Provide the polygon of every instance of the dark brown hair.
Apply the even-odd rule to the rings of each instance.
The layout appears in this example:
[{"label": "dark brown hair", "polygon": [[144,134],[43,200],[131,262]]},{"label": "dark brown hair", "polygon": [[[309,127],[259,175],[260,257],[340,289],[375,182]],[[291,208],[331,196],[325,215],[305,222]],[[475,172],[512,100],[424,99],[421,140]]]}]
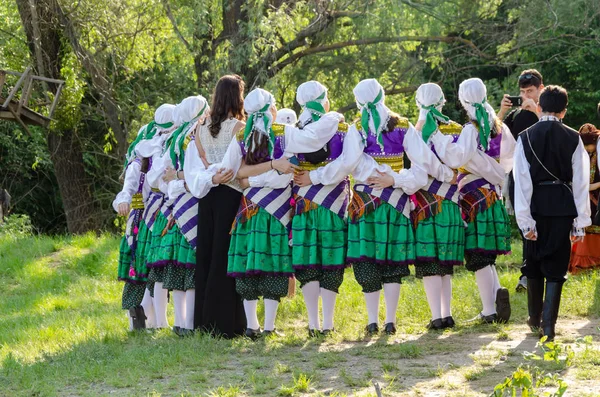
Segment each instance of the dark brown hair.
[{"label": "dark brown hair", "polygon": [[[253,150],[251,151],[247,146],[246,148],[245,164],[250,165],[260,164],[269,160],[270,156],[269,149],[269,137],[264,135],[258,131],[253,131],[250,139],[252,143]],[[259,139],[261,140],[259,144]]]},{"label": "dark brown hair", "polygon": [[590,123],[586,123],[580,127],[579,131],[578,131],[583,143],[585,146],[589,145],[596,144],[600,133],[594,125]]},{"label": "dark brown hair", "polygon": [[243,105],[244,104],[243,97],[245,84],[241,77],[235,74],[230,75],[226,75],[220,78],[214,90],[212,97],[212,102],[210,112],[210,124],[209,129],[212,137],[216,138],[220,131],[222,122],[228,119],[230,115],[239,120],[245,120]]},{"label": "dark brown hair", "polygon": [[540,72],[535,69],[528,69],[523,71],[520,75],[518,80],[520,88],[526,88],[532,86],[539,88],[543,82],[543,78]]}]

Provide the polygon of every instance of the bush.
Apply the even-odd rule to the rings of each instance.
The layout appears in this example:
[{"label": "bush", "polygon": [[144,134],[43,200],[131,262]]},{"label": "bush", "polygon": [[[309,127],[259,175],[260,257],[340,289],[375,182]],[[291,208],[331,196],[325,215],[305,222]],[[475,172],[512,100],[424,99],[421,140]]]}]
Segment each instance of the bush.
[{"label": "bush", "polygon": [[11,214],[5,218],[3,223],[0,223],[0,235],[7,235],[22,236],[31,235],[33,232],[33,226],[31,220],[28,215],[20,214]]}]

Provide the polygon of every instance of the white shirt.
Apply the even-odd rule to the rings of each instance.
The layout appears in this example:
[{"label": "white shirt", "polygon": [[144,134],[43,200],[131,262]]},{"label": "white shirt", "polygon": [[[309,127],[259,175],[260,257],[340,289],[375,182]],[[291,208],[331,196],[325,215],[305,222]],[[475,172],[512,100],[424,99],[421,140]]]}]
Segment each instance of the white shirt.
[{"label": "white shirt", "polygon": [[[132,200],[132,196],[137,192],[141,176],[141,164],[134,161],[128,165],[125,174],[123,188],[117,195],[112,204],[114,210],[118,212],[118,205],[122,203],[126,203],[130,204]],[[143,198],[145,200],[148,194],[149,188],[148,184],[144,183],[142,190]]]},{"label": "white shirt", "polygon": [[457,169],[463,167],[469,172],[482,178],[493,185],[501,187],[504,183],[506,174],[511,171],[513,164],[513,157],[515,146],[515,140],[507,126],[502,123],[500,158],[499,162],[478,149],[478,133],[477,129],[473,124],[469,123],[462,130],[456,142],[453,142],[453,137],[449,135],[444,135],[438,131],[431,136],[430,140],[435,146],[436,153],[444,163],[452,168]]},{"label": "white shirt", "polygon": [[415,128],[410,124],[404,139],[403,146],[411,162],[411,168],[396,172],[387,164],[378,164],[375,159],[364,152],[365,145],[355,124],[351,126],[345,138],[342,153],[336,160],[316,170],[310,172],[310,178],[313,184],[322,184],[326,185],[337,184],[351,173],[357,183],[367,184],[367,180],[372,176],[376,176],[378,171],[389,175],[394,178],[393,188],[401,189],[408,194],[413,194],[428,183],[428,170],[430,170],[435,178],[442,181],[452,181],[453,173],[447,167],[443,167],[437,158],[425,143]]},{"label": "white shirt", "polygon": [[[578,214],[574,221],[573,226],[575,230],[573,235],[578,236],[584,235],[583,229],[591,224],[591,212],[589,198],[590,160],[581,139],[580,139],[571,161],[573,171],[572,188],[575,204]],[[517,222],[520,229],[525,233],[532,231],[536,232],[536,223],[531,214],[530,208],[533,191],[533,185],[530,173],[530,165],[524,153],[522,139],[519,137],[514,157],[514,168],[513,175],[515,183],[515,213]],[[539,122],[545,122],[542,117]]]}]

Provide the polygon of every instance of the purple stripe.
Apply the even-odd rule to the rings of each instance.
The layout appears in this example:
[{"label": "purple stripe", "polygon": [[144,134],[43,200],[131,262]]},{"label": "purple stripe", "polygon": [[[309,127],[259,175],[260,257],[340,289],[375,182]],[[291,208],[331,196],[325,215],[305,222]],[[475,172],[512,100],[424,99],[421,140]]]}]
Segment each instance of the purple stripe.
[{"label": "purple stripe", "polygon": [[[184,214],[186,212],[191,209],[198,204],[198,200],[195,196],[191,196],[187,202],[183,204],[180,208],[178,208],[174,215],[177,219],[178,218]],[[185,194],[180,196],[179,200],[181,200],[185,195]]]},{"label": "purple stripe", "polygon": [[321,189],[323,185],[319,184],[320,185],[313,185],[307,192],[304,197],[307,199],[312,201]]},{"label": "purple stripe", "polygon": [[434,179],[429,188],[428,191],[433,194],[437,194],[437,193],[442,185],[443,184],[439,181],[435,179]]},{"label": "purple stripe", "polygon": [[[283,188],[284,189],[270,189],[271,191],[257,203],[255,203],[263,208],[264,208],[285,193],[287,189]],[[261,189],[263,188],[258,188]]]},{"label": "purple stripe", "polygon": [[181,232],[184,234],[188,233],[190,231],[194,228],[197,227],[197,217],[192,217],[181,227],[180,228]]},{"label": "purple stripe", "polygon": [[247,198],[251,200],[262,188],[260,187],[253,187],[248,190],[248,191],[245,195]]},{"label": "purple stripe", "polygon": [[196,250],[197,246],[197,237],[194,237],[194,238],[188,241],[191,247],[195,250]]},{"label": "purple stripe", "polygon": [[349,201],[349,197],[347,194],[340,209],[338,212],[338,217],[339,215],[342,219],[343,218],[345,217]]},{"label": "purple stripe", "polygon": [[464,193],[469,192],[470,192],[477,189],[489,184],[490,183],[485,180],[480,178],[468,183],[465,185],[461,187],[460,191]]},{"label": "purple stripe", "polygon": [[330,207],[334,204],[338,197],[339,197],[344,193],[345,187],[345,181],[339,183],[325,198],[323,201],[323,205],[327,208],[332,208]]},{"label": "purple stripe", "polygon": [[285,216],[290,210],[291,209],[291,205],[288,200],[282,205],[272,214],[279,220],[282,220]]}]

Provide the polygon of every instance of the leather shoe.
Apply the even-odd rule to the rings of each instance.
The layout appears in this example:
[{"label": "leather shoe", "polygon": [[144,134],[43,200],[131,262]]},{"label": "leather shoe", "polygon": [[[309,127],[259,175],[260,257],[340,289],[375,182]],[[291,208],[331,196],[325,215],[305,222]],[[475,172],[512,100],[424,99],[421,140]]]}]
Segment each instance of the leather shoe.
[{"label": "leather shoe", "polygon": [[397,333],[396,327],[394,323],[390,322],[391,323],[386,323],[384,327],[384,332],[388,335],[393,335]]},{"label": "leather shoe", "polygon": [[379,333],[379,328],[377,323],[370,323],[372,324],[368,324],[365,329],[367,334],[370,335],[374,335]]},{"label": "leather shoe", "polygon": [[441,330],[445,328],[442,319],[438,318],[439,319],[431,320],[430,321],[428,325],[427,324],[427,329],[430,330]]},{"label": "leather shoe", "polygon": [[247,328],[245,332],[245,336],[251,339],[251,340],[255,340],[259,338],[261,336],[261,332],[260,328],[255,330],[253,329]]},{"label": "leather shoe", "polygon": [[454,328],[456,324],[452,316],[449,316],[444,318],[443,317],[442,322],[443,328]]},{"label": "leather shoe", "polygon": [[275,328],[272,330],[264,330],[262,334],[263,334],[264,337],[268,337],[272,336],[283,337],[286,335]]}]

